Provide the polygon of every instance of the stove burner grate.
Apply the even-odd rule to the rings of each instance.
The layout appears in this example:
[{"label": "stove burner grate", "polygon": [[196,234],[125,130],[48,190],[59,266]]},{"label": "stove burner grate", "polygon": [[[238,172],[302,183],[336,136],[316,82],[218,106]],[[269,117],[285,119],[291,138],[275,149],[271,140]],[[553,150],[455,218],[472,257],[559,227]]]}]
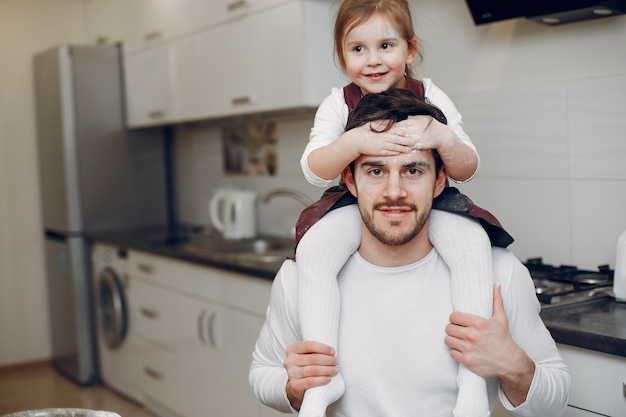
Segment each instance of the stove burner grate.
[{"label": "stove burner grate", "polygon": [[613,279],[613,271],[606,265],[598,267],[598,271],[580,270],[574,266],[567,265],[555,266],[543,263],[542,258],[530,258],[524,264],[528,269],[535,285],[536,293],[539,300],[543,305],[558,305],[575,301],[580,301],[601,295],[607,296],[606,289],[612,287]]}]

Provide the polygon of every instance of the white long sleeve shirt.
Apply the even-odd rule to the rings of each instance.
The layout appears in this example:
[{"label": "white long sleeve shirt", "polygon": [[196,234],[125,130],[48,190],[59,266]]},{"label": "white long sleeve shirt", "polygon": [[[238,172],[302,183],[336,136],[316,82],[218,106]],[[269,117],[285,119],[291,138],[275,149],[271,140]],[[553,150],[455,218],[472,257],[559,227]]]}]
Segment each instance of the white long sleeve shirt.
[{"label": "white long sleeve shirt", "polygon": [[[328,409],[327,417],[376,417],[383,416],[406,417],[452,417],[457,395],[456,378],[458,365],[451,357],[444,343],[445,327],[452,312],[449,268],[434,248],[426,257],[414,264],[395,268],[384,268],[369,264],[356,253],[348,261],[339,276],[341,299],[338,352],[339,368],[346,384],[345,394]],[[501,291],[512,337],[536,364],[536,370],[526,401],[517,407],[511,405],[501,390],[499,396],[504,406],[519,417],[556,417],[561,415],[567,402],[571,383],[568,369],[562,360],[554,342],[539,316],[539,306],[532,281],[525,267],[507,249],[493,248],[494,280],[501,285]],[[289,345],[302,340],[297,305],[297,280],[295,263],[287,259],[275,279],[266,321],[258,339],[250,371],[250,382],[255,395],[265,404],[285,412],[292,411],[285,393],[287,375],[283,365],[285,350]],[[494,406],[498,390],[498,380],[488,379],[490,407]]]},{"label": "white long sleeve shirt", "polygon": [[[329,186],[333,181],[323,179],[313,173],[308,164],[308,157],[314,150],[332,143],[344,133],[349,113],[342,88],[333,88],[330,95],[326,97],[319,107],[316,113],[313,127],[310,134],[309,141],[304,151],[300,162],[304,175],[308,182],[316,186],[325,187]],[[475,146],[463,129],[462,117],[450,98],[428,78],[421,79],[424,86],[425,95],[433,105],[437,106],[446,116],[447,124],[457,135],[460,139],[474,150],[478,156]]]}]

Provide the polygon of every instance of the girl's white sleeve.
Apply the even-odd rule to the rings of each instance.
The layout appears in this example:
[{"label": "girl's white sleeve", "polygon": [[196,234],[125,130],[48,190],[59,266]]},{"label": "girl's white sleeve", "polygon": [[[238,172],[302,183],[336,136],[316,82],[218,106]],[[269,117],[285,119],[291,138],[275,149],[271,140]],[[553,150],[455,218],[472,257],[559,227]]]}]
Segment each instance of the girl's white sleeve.
[{"label": "girl's white sleeve", "polygon": [[252,357],[249,375],[249,383],[255,395],[262,403],[279,411],[286,412],[294,412],[286,396],[287,373],[283,365],[285,358],[285,348],[301,340],[297,314],[295,307],[297,296],[296,267],[294,260],[286,260],[274,279],[269,306],[267,310],[265,323],[260,332]]},{"label": "girl's white sleeve", "polygon": [[[468,135],[464,130],[462,116],[452,101],[446,93],[434,84],[432,80],[428,78],[424,78],[422,81],[425,89],[425,95],[431,103],[440,109],[446,117],[448,126],[454,131],[461,140],[464,143],[473,149],[478,159],[478,165],[475,173],[477,172],[480,164],[480,158],[476,148]],[[473,176],[468,179],[465,182],[469,181]]]},{"label": "girl's white sleeve", "polygon": [[333,88],[330,95],[325,99],[319,107],[316,113],[313,127],[310,134],[309,141],[304,151],[300,161],[302,170],[307,181],[314,185],[322,187],[327,187],[335,180],[328,180],[318,177],[310,168],[308,164],[308,157],[314,150],[330,144],[344,133],[348,115],[348,108],[345,102],[342,88]]}]

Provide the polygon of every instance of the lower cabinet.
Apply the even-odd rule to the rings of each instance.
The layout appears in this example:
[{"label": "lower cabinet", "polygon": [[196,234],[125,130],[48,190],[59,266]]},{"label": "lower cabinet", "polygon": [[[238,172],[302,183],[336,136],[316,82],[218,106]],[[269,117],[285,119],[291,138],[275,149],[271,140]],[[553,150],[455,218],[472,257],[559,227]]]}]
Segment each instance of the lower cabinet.
[{"label": "lower cabinet", "polygon": [[248,385],[248,371],[256,339],[264,321],[264,312],[269,300],[271,281],[137,252],[129,252],[129,259],[131,270],[128,302],[130,307],[133,332],[137,340],[139,362],[140,386],[145,395],[147,407],[161,416],[206,417],[275,416],[284,415],[263,405],[255,398]]},{"label": "lower cabinet", "polygon": [[563,417],[622,416],[626,416],[626,357],[608,354],[575,347],[559,343],[558,348],[561,355],[570,370],[572,382],[572,387],[569,404]]}]

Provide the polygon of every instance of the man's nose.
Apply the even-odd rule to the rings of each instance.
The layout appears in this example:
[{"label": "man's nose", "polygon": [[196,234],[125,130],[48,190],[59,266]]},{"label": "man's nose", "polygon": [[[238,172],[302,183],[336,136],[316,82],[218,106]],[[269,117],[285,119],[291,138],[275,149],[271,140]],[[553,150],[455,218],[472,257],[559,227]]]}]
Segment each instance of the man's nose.
[{"label": "man's nose", "polygon": [[390,175],[385,185],[384,193],[386,198],[392,199],[396,199],[401,198],[406,196],[405,190],[402,184],[401,177],[398,175]]}]

